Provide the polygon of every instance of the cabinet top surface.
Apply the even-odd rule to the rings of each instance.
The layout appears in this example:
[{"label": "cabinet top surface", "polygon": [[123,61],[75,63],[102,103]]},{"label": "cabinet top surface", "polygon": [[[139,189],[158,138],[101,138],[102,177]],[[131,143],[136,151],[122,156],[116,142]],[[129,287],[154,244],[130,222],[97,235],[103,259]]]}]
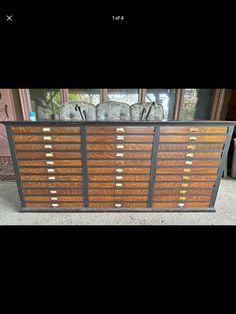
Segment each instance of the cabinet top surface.
[{"label": "cabinet top surface", "polygon": [[236,125],[236,121],[219,121],[203,120],[185,121],[177,120],[179,121],[174,120],[162,121],[133,121],[135,120],[129,121],[125,120],[99,121],[68,121],[54,120],[56,121],[50,120],[40,120],[38,121],[0,121],[4,125],[16,126],[20,126],[22,125],[26,126],[49,125],[57,125],[80,126],[112,126],[117,125],[138,126],[136,125],[143,126],[156,126],[160,125],[161,126],[174,125],[178,126],[179,125],[224,125],[229,126]]}]

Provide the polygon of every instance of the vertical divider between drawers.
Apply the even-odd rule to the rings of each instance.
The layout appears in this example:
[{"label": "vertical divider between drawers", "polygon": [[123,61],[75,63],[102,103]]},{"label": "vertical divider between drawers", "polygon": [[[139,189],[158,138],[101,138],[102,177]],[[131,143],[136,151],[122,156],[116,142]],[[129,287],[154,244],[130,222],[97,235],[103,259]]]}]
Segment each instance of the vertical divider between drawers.
[{"label": "vertical divider between drawers", "polygon": [[155,180],[156,172],[157,156],[157,152],[159,143],[160,135],[160,126],[155,126],[153,138],[152,155],[150,173],[149,189],[148,200],[148,207],[152,207],[153,201],[153,197]]},{"label": "vertical divider between drawers", "polygon": [[88,178],[87,159],[87,147],[86,143],[87,139],[86,132],[86,126],[82,126],[80,127],[81,143],[81,150],[82,166],[83,184],[84,205],[86,207],[88,207],[89,203],[88,190]]}]

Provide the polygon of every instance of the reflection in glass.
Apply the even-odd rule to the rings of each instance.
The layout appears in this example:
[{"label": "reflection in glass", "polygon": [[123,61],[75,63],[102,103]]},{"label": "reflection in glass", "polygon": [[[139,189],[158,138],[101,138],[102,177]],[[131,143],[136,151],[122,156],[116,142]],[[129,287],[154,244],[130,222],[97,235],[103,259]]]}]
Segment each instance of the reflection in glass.
[{"label": "reflection in glass", "polygon": [[128,104],[131,105],[138,102],[138,89],[108,89],[108,101],[112,101],[123,102]]},{"label": "reflection in glass", "polygon": [[94,104],[94,105],[98,105],[96,104],[100,103],[100,89],[69,89],[69,101],[82,101]]}]

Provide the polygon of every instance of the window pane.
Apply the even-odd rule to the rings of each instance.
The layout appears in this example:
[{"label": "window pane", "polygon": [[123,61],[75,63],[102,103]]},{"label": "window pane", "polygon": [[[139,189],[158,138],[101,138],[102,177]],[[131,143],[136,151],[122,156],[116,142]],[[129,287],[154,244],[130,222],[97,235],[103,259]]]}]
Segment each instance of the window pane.
[{"label": "window pane", "polygon": [[108,100],[111,101],[124,102],[130,105],[131,105],[138,102],[138,89],[108,89]]},{"label": "window pane", "polygon": [[100,89],[69,89],[69,101],[82,101],[91,103],[95,105],[98,105],[96,104],[100,103]]},{"label": "window pane", "polygon": [[37,119],[40,120],[44,120],[59,119],[61,102],[61,98],[60,89],[29,89],[30,97],[31,101],[32,111],[35,111],[37,115]]},{"label": "window pane", "polygon": [[164,112],[164,120],[172,120],[174,116],[174,107],[175,103],[176,91],[175,89],[148,89],[147,88],[145,101],[148,102],[154,102],[163,106]]},{"label": "window pane", "polygon": [[183,120],[208,120],[210,119],[213,102],[214,94],[214,90],[212,89],[185,89],[183,106],[180,115],[180,119]]}]

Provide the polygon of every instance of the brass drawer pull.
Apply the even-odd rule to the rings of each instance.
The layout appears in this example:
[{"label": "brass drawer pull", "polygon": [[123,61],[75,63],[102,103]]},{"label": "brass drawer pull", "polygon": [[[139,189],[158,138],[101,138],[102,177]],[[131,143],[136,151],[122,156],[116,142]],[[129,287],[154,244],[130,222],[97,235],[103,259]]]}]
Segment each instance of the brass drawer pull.
[{"label": "brass drawer pull", "polygon": [[194,154],[190,153],[187,153],[186,157],[194,157]]},{"label": "brass drawer pull", "polygon": [[58,207],[59,205],[60,204],[52,203],[53,208],[54,207]]},{"label": "brass drawer pull", "polygon": [[117,145],[117,149],[124,149],[124,145]]},{"label": "brass drawer pull", "polygon": [[53,157],[53,153],[46,153],[46,157]]},{"label": "brass drawer pull", "polygon": [[50,142],[52,138],[50,137],[52,136],[44,136],[43,139],[45,140],[49,140]]},{"label": "brass drawer pull", "polygon": [[190,149],[195,150],[196,149],[196,145],[187,145],[187,149]]},{"label": "brass drawer pull", "polygon": [[190,128],[190,132],[198,132],[199,130],[199,128]]},{"label": "brass drawer pull", "polygon": [[51,128],[43,128],[43,132],[50,132],[51,130]]},{"label": "brass drawer pull", "polygon": [[56,194],[58,192],[55,190],[50,190],[51,195],[52,194]]},{"label": "brass drawer pull", "polygon": [[46,161],[46,164],[49,165],[54,165],[54,161]]},{"label": "brass drawer pull", "polygon": [[121,176],[116,176],[116,180],[122,180],[124,178]]},{"label": "brass drawer pull", "polygon": [[118,133],[121,132],[119,133],[124,133],[125,132],[124,128],[116,128],[116,132]]},{"label": "brass drawer pull", "polygon": [[191,179],[187,176],[183,176],[183,180],[188,180]]},{"label": "brass drawer pull", "polygon": [[184,187],[188,187],[190,185],[187,183],[182,183],[181,186]]},{"label": "brass drawer pull", "polygon": [[117,137],[117,141],[124,141],[125,139],[123,135],[118,135]]},{"label": "brass drawer pull", "polygon": [[187,168],[182,170],[184,171],[182,172],[191,172],[191,171],[190,167],[189,169]]},{"label": "brass drawer pull", "polygon": [[52,145],[45,145],[45,148],[48,149],[52,149]]},{"label": "brass drawer pull", "polygon": [[53,169],[48,169],[46,170],[50,173],[54,173],[56,171]]},{"label": "brass drawer pull", "polygon": [[192,141],[196,141],[197,139],[197,137],[189,137],[189,140]]},{"label": "brass drawer pull", "polygon": [[178,207],[182,207],[180,208],[184,207],[184,203],[178,203]]},{"label": "brass drawer pull", "polygon": [[120,204],[115,204],[115,207],[119,208],[123,206]]},{"label": "brass drawer pull", "polygon": [[116,169],[116,172],[121,173],[123,172],[123,169]]},{"label": "brass drawer pull", "polygon": [[122,153],[118,153],[117,152],[116,157],[120,158],[123,158],[124,154]]},{"label": "brass drawer pull", "polygon": [[188,165],[192,165],[193,163],[193,161],[185,161],[185,164]]},{"label": "brass drawer pull", "polygon": [[123,184],[121,183],[116,183],[116,187],[123,187]]},{"label": "brass drawer pull", "polygon": [[184,197],[180,196],[179,199],[180,200],[186,200],[186,197]]},{"label": "brass drawer pull", "polygon": [[51,180],[55,180],[55,176],[49,176],[48,179]]},{"label": "brass drawer pull", "polygon": [[[180,190],[180,194],[186,194],[187,192],[187,190]],[[188,184],[187,183],[187,185],[188,185]]]}]

